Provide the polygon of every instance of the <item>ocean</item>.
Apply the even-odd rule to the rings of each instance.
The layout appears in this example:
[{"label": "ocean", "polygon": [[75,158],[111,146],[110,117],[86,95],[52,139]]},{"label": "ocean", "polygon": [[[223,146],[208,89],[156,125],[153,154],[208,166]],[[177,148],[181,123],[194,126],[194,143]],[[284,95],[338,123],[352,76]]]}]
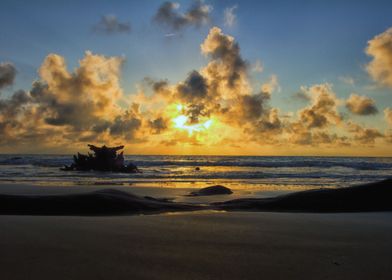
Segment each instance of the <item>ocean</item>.
[{"label": "ocean", "polygon": [[[212,184],[224,184],[234,188],[266,189],[270,188],[292,190],[323,187],[330,188],[337,188],[380,180],[392,177],[392,158],[360,157],[296,157],[234,156],[151,156],[129,155],[125,159],[136,164],[143,173],[137,174],[127,174],[98,172],[60,171],[60,167],[72,163],[72,155],[0,155],[0,182],[31,183],[49,185],[97,185],[101,184],[132,185],[153,185],[177,187],[185,186],[189,187]],[[201,170],[196,170],[197,166]]]}]

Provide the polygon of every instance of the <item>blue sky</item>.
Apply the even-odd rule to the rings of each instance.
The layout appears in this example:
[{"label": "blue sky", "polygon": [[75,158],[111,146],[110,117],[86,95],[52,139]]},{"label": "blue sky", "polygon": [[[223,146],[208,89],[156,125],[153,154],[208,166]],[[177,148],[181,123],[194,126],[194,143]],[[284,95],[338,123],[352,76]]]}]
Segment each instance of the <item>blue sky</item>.
[{"label": "blue sky", "polygon": [[[127,94],[136,92],[138,84],[142,83],[143,78],[168,79],[172,84],[184,80],[191,70],[202,68],[209,60],[200,53],[200,45],[204,40],[212,26],[219,26],[224,33],[233,36],[240,45],[242,57],[252,64],[260,60],[264,69],[262,73],[254,72],[250,75],[255,87],[266,81],[273,74],[278,76],[280,91],[273,95],[270,105],[279,107],[283,111],[292,112],[298,110],[304,104],[291,98],[301,87],[326,82],[331,83],[339,98],[346,98],[353,92],[369,96],[375,99],[380,111],[392,103],[391,89],[375,86],[364,67],[371,60],[364,52],[368,41],[392,26],[391,12],[392,6],[391,1],[302,1],[203,1],[213,7],[211,14],[211,22],[198,28],[190,26],[175,32],[175,36],[164,36],[174,32],[151,21],[163,1],[50,1],[40,0],[32,1],[2,0],[0,12],[0,62],[12,62],[18,70],[15,84],[4,91],[7,96],[17,89],[29,89],[33,81],[38,78],[37,69],[49,53],[57,53],[65,58],[70,70],[77,67],[79,61],[87,50],[108,56],[123,56],[126,60],[122,74],[122,87]],[[107,15],[114,15],[121,22],[130,22],[132,32],[113,34],[99,34],[93,31],[93,27],[99,22],[101,17]],[[230,27],[224,24],[224,10],[235,5],[236,24]],[[379,114],[365,118],[358,117],[362,123],[367,124],[383,119],[383,115]],[[179,10],[183,12],[191,5],[192,1],[176,1],[181,5]],[[354,85],[345,83],[342,77],[354,79]]]},{"label": "blue sky", "polygon": [[[198,29],[192,28],[181,31],[182,36],[168,39],[163,36],[166,31],[150,21],[162,1],[3,1],[0,13],[0,60],[15,62],[21,75],[17,78],[20,85],[27,86],[36,76],[35,71],[47,54],[52,52],[60,54],[66,58],[70,67],[74,67],[86,50],[107,55],[124,55],[128,62],[124,70],[125,88],[131,91],[133,86],[145,76],[153,76],[159,78],[168,78],[174,82],[181,79],[193,68],[199,68],[205,63],[198,47],[208,32],[208,25]],[[276,73],[285,92],[295,91],[300,86],[327,80],[337,85],[337,76],[352,76],[361,81],[368,78],[361,67],[369,60],[363,52],[368,40],[391,26],[391,5],[389,1],[239,1],[206,1],[213,6],[213,24],[221,27],[238,40],[244,58],[250,61],[261,59],[265,69],[261,79],[271,73]],[[108,14],[116,15],[119,20],[131,22],[132,29],[131,34],[117,34],[108,36],[92,33],[91,28],[101,17]],[[232,28],[224,28],[223,23],[223,9],[237,4],[237,25]],[[189,1],[178,1],[183,9],[189,6]]]}]

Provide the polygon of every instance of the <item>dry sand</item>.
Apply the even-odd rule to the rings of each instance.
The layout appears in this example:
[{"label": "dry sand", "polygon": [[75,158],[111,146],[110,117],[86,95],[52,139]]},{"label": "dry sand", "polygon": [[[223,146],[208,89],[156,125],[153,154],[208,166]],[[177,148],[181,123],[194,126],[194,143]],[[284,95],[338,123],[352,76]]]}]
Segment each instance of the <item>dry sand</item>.
[{"label": "dry sand", "polygon": [[17,279],[162,279],[390,279],[392,272],[392,213],[317,214],[283,213],[238,213],[194,212],[184,214],[137,216],[99,217],[15,216],[0,216],[0,278],[10,280]]}]

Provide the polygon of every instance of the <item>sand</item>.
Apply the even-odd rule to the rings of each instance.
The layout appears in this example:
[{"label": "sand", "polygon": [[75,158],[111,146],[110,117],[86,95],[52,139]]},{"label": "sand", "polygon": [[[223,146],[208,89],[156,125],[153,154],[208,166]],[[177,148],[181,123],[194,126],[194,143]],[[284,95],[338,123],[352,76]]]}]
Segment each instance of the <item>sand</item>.
[{"label": "sand", "polygon": [[1,279],[139,279],[389,279],[392,274],[391,260],[392,254],[392,213],[318,214],[284,213],[251,213],[237,212],[231,213],[193,212],[184,214],[110,217],[5,216],[0,216],[0,259]]},{"label": "sand", "polygon": [[[390,279],[392,274],[392,212],[338,213],[334,214],[258,212],[242,212],[239,205],[248,211],[254,211],[265,205],[265,199],[228,201],[234,212],[218,211],[201,211],[143,215],[79,216],[0,215],[0,279],[59,279],[259,279]],[[0,193],[11,195],[65,195],[101,191],[109,186],[82,187],[60,187],[20,185],[0,185]],[[120,188],[112,186],[117,189],[134,193],[140,196],[127,198],[132,205],[150,206],[163,204],[139,199],[144,195],[181,196],[189,190]],[[303,198],[325,198],[324,191],[291,196],[303,202]],[[342,192],[327,192],[339,198]],[[211,196],[210,201],[219,200],[217,196]],[[51,210],[56,204],[50,204]],[[176,204],[185,203],[177,200]]]},{"label": "sand", "polygon": [[[129,191],[111,188],[96,190],[87,190],[83,192],[71,192],[60,194],[50,194],[45,193],[35,194],[0,194],[0,215],[113,215],[148,214],[181,211],[210,210],[243,211],[320,212],[328,213],[339,212],[392,211],[392,178],[383,181],[345,188],[333,189],[318,189],[303,191],[267,198],[241,198],[217,202],[201,203],[176,201],[172,198],[167,198],[138,195],[134,194]],[[215,199],[225,197],[232,193],[230,189],[218,185],[202,189],[198,192],[193,192],[194,196],[203,196],[207,194]],[[222,195],[222,188],[226,194]]]}]

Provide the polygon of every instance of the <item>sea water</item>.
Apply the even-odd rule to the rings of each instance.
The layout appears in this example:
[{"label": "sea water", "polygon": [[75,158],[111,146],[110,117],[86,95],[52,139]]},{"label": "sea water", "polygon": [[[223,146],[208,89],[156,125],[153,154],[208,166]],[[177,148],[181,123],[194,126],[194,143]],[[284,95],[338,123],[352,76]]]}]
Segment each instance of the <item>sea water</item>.
[{"label": "sea water", "polygon": [[0,155],[0,182],[31,183],[39,184],[56,185],[122,184],[143,185],[159,184],[161,186],[197,186],[216,183],[229,185],[234,188],[238,187],[259,188],[284,188],[294,190],[304,188],[322,187],[336,188],[381,180],[392,177],[392,158],[378,157],[278,157],[255,156],[154,156],[130,155],[125,157],[126,161],[137,165],[142,173],[132,174],[101,172],[61,171],[60,167],[72,164],[72,155]]}]

